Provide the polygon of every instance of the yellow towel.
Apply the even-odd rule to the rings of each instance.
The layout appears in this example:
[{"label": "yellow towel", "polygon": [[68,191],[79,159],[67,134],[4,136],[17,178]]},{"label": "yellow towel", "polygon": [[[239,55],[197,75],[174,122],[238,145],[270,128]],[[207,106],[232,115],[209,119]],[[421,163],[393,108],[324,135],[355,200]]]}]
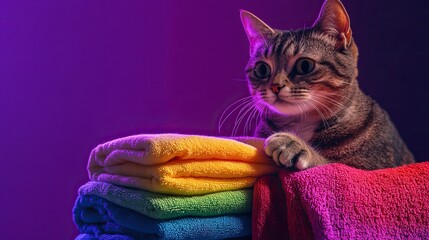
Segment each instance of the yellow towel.
[{"label": "yellow towel", "polygon": [[234,190],[252,187],[257,177],[278,172],[277,168],[273,161],[266,156],[262,149],[264,139],[252,138],[237,138],[233,139],[203,136],[172,134],[147,134],[127,137],[111,141],[97,146],[91,153],[88,166],[89,175],[91,180],[109,182],[114,184],[146,190],[159,193],[179,195],[196,195],[229,190]]}]

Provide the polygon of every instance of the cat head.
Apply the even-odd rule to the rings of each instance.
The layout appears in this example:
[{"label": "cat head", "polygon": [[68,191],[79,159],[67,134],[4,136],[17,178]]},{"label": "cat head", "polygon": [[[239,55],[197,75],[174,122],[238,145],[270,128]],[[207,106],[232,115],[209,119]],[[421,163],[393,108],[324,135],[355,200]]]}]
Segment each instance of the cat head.
[{"label": "cat head", "polygon": [[288,31],[277,30],[272,28],[250,12],[242,10],[241,15],[242,23],[250,44],[250,58],[245,70],[249,85],[249,89],[257,106],[261,109],[268,109],[273,112],[285,115],[294,115],[305,114],[309,116],[326,117],[333,114],[343,106],[353,88],[357,88],[357,61],[358,53],[357,48],[353,40],[349,17],[342,3],[338,0],[325,0],[317,19],[311,28]]}]

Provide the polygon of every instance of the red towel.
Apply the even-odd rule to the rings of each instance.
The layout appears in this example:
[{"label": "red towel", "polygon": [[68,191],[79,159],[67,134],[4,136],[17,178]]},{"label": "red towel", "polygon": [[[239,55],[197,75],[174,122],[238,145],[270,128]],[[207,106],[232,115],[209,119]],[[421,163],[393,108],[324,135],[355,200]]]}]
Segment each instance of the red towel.
[{"label": "red towel", "polygon": [[253,239],[400,239],[429,239],[429,162],[425,162],[394,168],[371,171],[358,170],[341,164],[331,164],[298,172],[283,170],[277,175],[264,176],[256,182],[254,191],[252,233]]}]

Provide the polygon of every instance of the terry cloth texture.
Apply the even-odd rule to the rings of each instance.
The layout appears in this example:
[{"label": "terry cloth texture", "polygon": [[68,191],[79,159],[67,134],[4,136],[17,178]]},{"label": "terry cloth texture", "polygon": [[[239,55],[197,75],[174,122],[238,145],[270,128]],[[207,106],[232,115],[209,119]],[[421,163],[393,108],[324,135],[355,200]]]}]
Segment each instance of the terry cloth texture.
[{"label": "terry cloth texture", "polygon": [[[423,162],[394,168],[371,171],[366,171],[353,168],[340,164],[331,164],[297,172],[282,170],[277,177],[267,176],[259,179],[255,186],[252,222],[253,232],[253,239],[272,239],[273,232],[279,233],[282,239],[429,239],[429,162]],[[270,216],[277,218],[275,222],[270,220]]]},{"label": "terry cloth texture", "polygon": [[121,207],[97,196],[79,196],[74,207],[73,212],[74,220],[81,234],[77,239],[149,239],[216,239],[251,236],[251,214],[237,215],[228,215],[216,217],[200,218],[181,218],[169,220],[160,220],[149,218],[130,209]]},{"label": "terry cloth texture", "polygon": [[107,182],[128,187],[137,188],[153,192],[177,195],[197,195],[230,190],[234,190],[252,187],[257,177],[277,172],[278,169],[273,162],[262,150],[264,139],[250,138],[231,139],[215,137],[173,134],[147,134],[127,137],[111,141],[97,146],[91,153],[88,166],[90,180]]},{"label": "terry cloth texture", "polygon": [[193,216],[201,217],[250,213],[252,208],[252,189],[247,189],[214,193],[205,195],[191,196],[179,196],[159,194],[136,189],[126,188],[103,182],[97,182],[91,181],[79,188],[79,196],[97,196],[125,208],[133,210],[139,213],[155,219],[168,219],[180,217]]}]

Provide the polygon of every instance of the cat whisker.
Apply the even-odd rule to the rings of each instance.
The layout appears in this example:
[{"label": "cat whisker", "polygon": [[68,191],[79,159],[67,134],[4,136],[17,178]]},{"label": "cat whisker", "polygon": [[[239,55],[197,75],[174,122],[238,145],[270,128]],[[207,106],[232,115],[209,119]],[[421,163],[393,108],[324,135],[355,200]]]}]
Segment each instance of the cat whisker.
[{"label": "cat whisker", "polygon": [[267,119],[269,117],[268,113],[269,115],[269,111],[268,107],[265,107],[263,113],[262,117],[264,118],[262,119]]},{"label": "cat whisker", "polygon": [[[317,93],[313,93],[313,95],[317,97],[322,98],[327,101],[328,101],[337,107],[343,110],[348,111],[348,108],[345,106],[340,102],[328,96],[321,94]],[[345,96],[335,94],[331,94],[333,96],[338,96],[343,97]],[[352,112],[348,112],[353,116],[354,114]],[[349,99],[351,98],[345,97],[345,99]],[[326,92],[327,93],[329,94],[330,93]]]},{"label": "cat whisker", "polygon": [[[257,104],[255,108],[256,111],[254,111],[254,116],[252,118],[254,119],[253,124],[254,124],[254,128],[256,128],[258,123],[259,123],[260,119],[259,121],[262,112],[261,112],[260,108],[262,107],[260,102],[257,102]],[[252,125],[250,125],[250,130],[252,129]],[[252,124],[251,120],[250,123],[251,124]]]},{"label": "cat whisker", "polygon": [[247,135],[250,130],[251,132],[252,126],[252,120],[256,117],[258,112],[259,112],[259,110],[256,104],[260,104],[258,103],[256,103],[253,109],[249,115],[248,119],[246,121],[243,135]]},{"label": "cat whisker", "polygon": [[247,104],[243,107],[242,108],[239,112],[236,118],[236,120],[233,129],[232,136],[236,136],[237,133],[240,125],[246,115],[254,109],[255,105],[251,102],[252,103]]},{"label": "cat whisker", "polygon": [[221,131],[221,129],[223,125],[230,116],[239,108],[243,106],[252,102],[253,101],[253,97],[252,96],[249,96],[242,98],[229,105],[223,112],[219,120],[218,127],[219,134]]},{"label": "cat whisker", "polygon": [[[311,82],[314,84],[321,83],[326,81],[326,78],[324,78],[314,81]],[[345,85],[352,85],[356,83],[352,82],[344,82],[343,80],[342,84]]]},{"label": "cat whisker", "polygon": [[253,103],[249,103],[242,107],[240,111],[238,113],[235,120],[233,129],[232,136],[236,136],[236,134],[238,131],[240,125],[243,119],[246,115],[252,108]]},{"label": "cat whisker", "polygon": [[324,99],[332,104],[337,107],[343,110],[347,111],[349,109],[341,103],[331,98],[324,96],[319,96],[319,97]]},{"label": "cat whisker", "polygon": [[237,115],[235,120],[233,129],[232,134],[234,137],[237,133],[241,123],[246,115],[250,113],[255,107],[255,102],[253,99],[252,101],[244,105],[242,105],[240,110]]},{"label": "cat whisker", "polygon": [[[248,122],[250,118],[251,118],[254,111],[255,111],[255,107],[253,106],[251,106],[246,112],[250,113],[247,115],[247,119],[245,121],[243,129],[243,134],[241,135],[246,135],[249,125],[248,127],[249,122],[248,124]],[[244,119],[244,116],[247,114],[244,114],[243,117]]]},{"label": "cat whisker", "polygon": [[327,109],[331,114],[332,115],[336,117],[337,119],[338,117],[337,113],[324,104],[323,102],[319,101],[318,100],[313,98],[312,100],[319,104],[323,109]]},{"label": "cat whisker", "polygon": [[304,102],[310,104],[314,107],[312,108],[315,109],[318,113],[321,118],[323,124],[326,129],[330,127],[329,123],[328,123],[326,118],[325,116],[318,107],[318,106],[311,101],[306,101],[308,102]]},{"label": "cat whisker", "polygon": [[307,98],[311,95],[309,94],[293,94],[291,97],[295,99],[298,98]]},{"label": "cat whisker", "polygon": [[[303,118],[303,111],[301,107],[301,103],[298,102],[298,107],[300,111],[299,118],[299,122],[301,123]],[[297,123],[296,130],[294,131],[299,132],[300,128],[299,129],[300,125],[299,123],[298,125]]]},{"label": "cat whisker", "polygon": [[294,87],[290,89],[290,92],[293,93],[308,93],[309,91],[308,89],[302,88],[294,88]]},{"label": "cat whisker", "polygon": [[323,92],[323,93],[327,93],[323,95],[330,96],[337,96],[341,98],[343,98],[348,100],[352,99],[351,98],[343,94],[339,94],[331,92],[323,91],[319,91],[319,94]]},{"label": "cat whisker", "polygon": [[263,116],[267,108],[264,104],[260,103],[260,108],[261,106],[262,110],[261,109],[256,119],[255,120],[255,128],[257,128],[259,124],[263,119]]},{"label": "cat whisker", "polygon": [[[332,112],[334,117],[337,119],[339,119],[338,112],[334,112],[329,108],[325,105],[324,106],[323,102],[317,101],[316,99],[312,99],[314,100],[318,102],[319,102],[320,105],[324,108],[328,109]],[[343,105],[341,103],[337,102],[337,104],[341,104],[339,105],[340,109],[342,106],[344,110],[347,111],[348,111],[348,108],[347,108]],[[337,101],[328,98],[327,100],[331,100],[335,102]],[[350,114],[353,116],[355,116],[352,113]]]}]

